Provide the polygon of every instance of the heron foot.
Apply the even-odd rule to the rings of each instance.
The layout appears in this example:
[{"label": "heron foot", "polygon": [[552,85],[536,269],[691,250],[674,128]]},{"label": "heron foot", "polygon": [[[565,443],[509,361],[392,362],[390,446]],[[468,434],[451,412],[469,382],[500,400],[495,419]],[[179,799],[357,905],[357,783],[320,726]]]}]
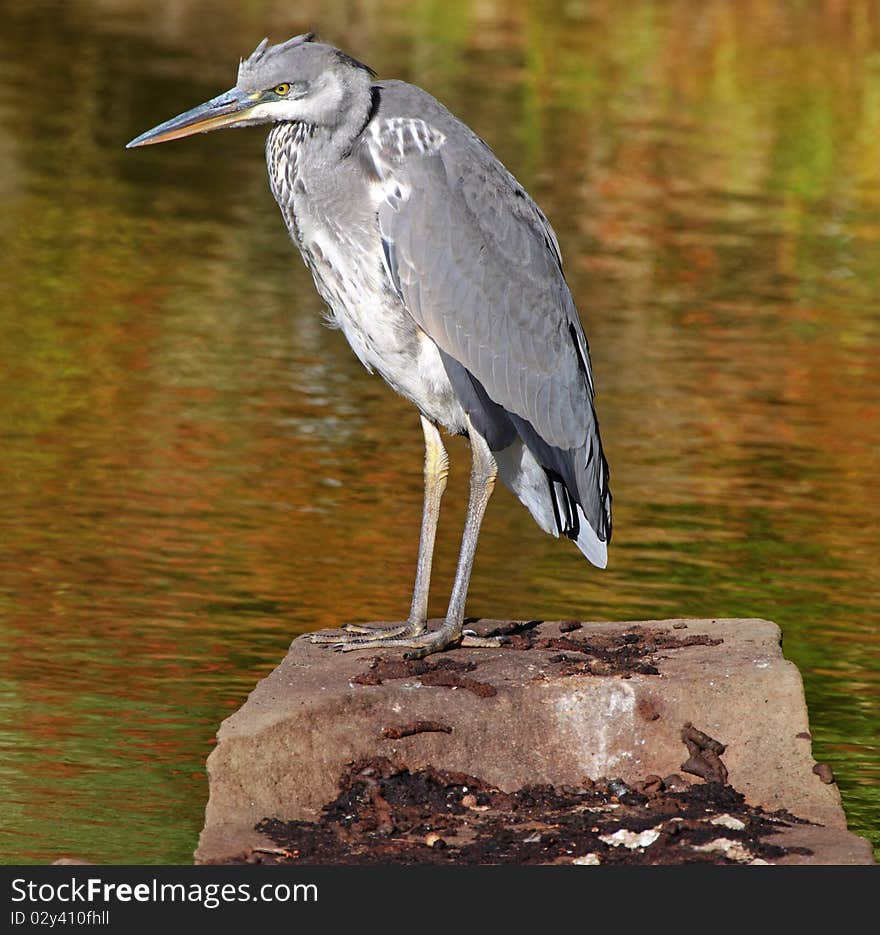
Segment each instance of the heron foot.
[{"label": "heron foot", "polygon": [[427,626],[426,621],[413,621],[409,620],[398,624],[344,624],[342,629],[312,634],[311,642],[322,644],[333,644],[340,649],[349,649],[372,648],[368,644],[388,645],[390,640],[414,638],[423,633]]},{"label": "heron foot", "polygon": [[504,642],[503,638],[497,637],[480,637],[470,631],[461,631],[459,635],[444,635],[444,628],[432,633],[425,633],[419,641],[413,641],[411,645],[411,651],[404,654],[404,659],[419,659],[436,652],[441,652],[451,647],[458,646],[469,648],[500,648]]},{"label": "heron foot", "polygon": [[425,631],[428,624],[424,621],[408,621],[398,624],[361,624],[349,623],[343,625],[342,630],[348,633],[352,633],[376,639],[392,638],[399,636],[416,636]]},{"label": "heron foot", "polygon": [[336,651],[373,650],[398,647],[411,650],[403,655],[407,659],[417,659],[454,647],[497,648],[504,644],[501,637],[480,637],[470,631],[463,631],[460,626],[443,624],[437,631],[426,632],[426,624],[407,622],[396,626],[348,625],[341,630],[312,634],[311,639],[312,643],[331,644]]}]

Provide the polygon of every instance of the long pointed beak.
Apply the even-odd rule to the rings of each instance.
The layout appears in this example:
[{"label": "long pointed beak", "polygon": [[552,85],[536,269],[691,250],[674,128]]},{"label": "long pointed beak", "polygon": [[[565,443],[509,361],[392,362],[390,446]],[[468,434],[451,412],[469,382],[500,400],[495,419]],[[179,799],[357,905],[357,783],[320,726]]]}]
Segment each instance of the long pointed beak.
[{"label": "long pointed beak", "polygon": [[145,132],[128,143],[126,149],[161,143],[199,133],[208,132],[220,128],[233,126],[246,122],[250,113],[259,102],[236,87],[218,96]]}]

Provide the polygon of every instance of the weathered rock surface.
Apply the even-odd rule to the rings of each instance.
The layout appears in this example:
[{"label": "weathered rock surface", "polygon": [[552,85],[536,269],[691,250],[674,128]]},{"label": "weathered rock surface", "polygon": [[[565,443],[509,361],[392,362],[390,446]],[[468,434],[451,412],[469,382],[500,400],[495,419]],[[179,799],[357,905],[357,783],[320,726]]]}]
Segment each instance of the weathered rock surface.
[{"label": "weathered rock surface", "polygon": [[[725,744],[723,762],[729,782],[751,804],[773,811],[783,809],[812,823],[787,830],[786,844],[809,847],[813,854],[784,860],[818,863],[871,863],[869,843],[847,832],[837,787],[816,775],[800,672],[782,657],[779,628],[769,621],[754,620],[673,620],[636,623],[546,623],[517,625],[483,620],[474,627],[480,634],[502,629],[511,634],[510,644],[498,649],[458,649],[420,661],[403,663],[400,651],[337,653],[299,637],[279,667],[257,686],[241,709],[223,722],[208,764],[210,796],[196,860],[207,863],[243,854],[249,847],[272,844],[253,829],[264,818],[314,821],[337,793],[337,781],[351,761],[376,756],[390,757],[414,771],[426,767],[470,774],[509,792],[533,784],[575,785],[587,777],[618,777],[628,782],[680,772],[689,754],[681,739],[686,722]],[[712,769],[698,758],[696,769]]]}]

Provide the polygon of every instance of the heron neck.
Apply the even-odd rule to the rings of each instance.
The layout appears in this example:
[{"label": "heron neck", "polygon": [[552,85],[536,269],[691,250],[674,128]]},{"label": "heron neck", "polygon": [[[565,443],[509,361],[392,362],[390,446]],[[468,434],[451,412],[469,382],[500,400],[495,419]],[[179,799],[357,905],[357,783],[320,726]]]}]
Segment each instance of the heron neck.
[{"label": "heron neck", "polygon": [[374,100],[376,96],[367,73],[359,71],[350,76],[351,80],[345,83],[345,94],[338,110],[339,118],[335,125],[328,127],[329,134],[324,140],[337,158],[343,158],[350,154],[353,145],[368,123],[375,108]]}]

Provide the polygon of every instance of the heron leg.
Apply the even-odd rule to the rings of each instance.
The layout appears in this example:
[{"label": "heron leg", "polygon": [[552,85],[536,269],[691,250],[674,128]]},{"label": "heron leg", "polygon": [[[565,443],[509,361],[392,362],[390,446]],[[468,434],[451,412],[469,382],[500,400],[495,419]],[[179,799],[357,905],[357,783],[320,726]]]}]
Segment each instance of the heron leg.
[{"label": "heron leg", "polygon": [[497,479],[497,463],[486,441],[473,427],[468,419],[472,456],[469,500],[458,565],[445,621],[438,630],[423,635],[419,641],[411,646],[412,651],[406,654],[406,658],[420,658],[434,652],[442,651],[449,646],[460,642],[464,645],[494,647],[501,645],[500,640],[493,638],[482,638],[470,635],[463,637],[463,625],[466,600],[482,521]]},{"label": "heron leg", "polygon": [[[481,524],[497,478],[497,464],[486,441],[468,422],[472,453],[469,502],[458,565],[446,618],[439,629],[426,633],[427,596],[440,498],[445,487],[448,464],[444,449],[434,468],[428,431],[426,427],[426,495],[416,583],[410,619],[399,628],[367,631],[374,635],[355,634],[350,632],[317,634],[311,638],[316,642],[333,642],[341,651],[403,647],[409,649],[406,658],[419,658],[445,649],[452,645],[487,647],[497,647],[502,644],[499,638],[485,638],[463,633],[465,605]],[[436,504],[432,503],[429,488],[437,492]],[[436,440],[442,450],[438,433]],[[429,474],[435,479],[429,482]]]},{"label": "heron leg", "polygon": [[345,644],[345,648],[369,648],[366,644],[398,638],[407,639],[423,634],[427,626],[428,603],[434,548],[442,498],[446,488],[449,466],[448,455],[437,427],[423,415],[420,416],[425,442],[424,485],[424,501],[415,584],[409,617],[404,623],[392,626],[349,624],[345,625],[343,633],[338,632],[313,635],[312,642]]},{"label": "heron leg", "polygon": [[425,485],[423,513],[415,584],[408,622],[412,636],[425,631],[427,625],[428,603],[434,548],[442,498],[446,488],[449,468],[449,458],[437,427],[423,415],[419,415],[425,439],[425,460],[424,471]]}]

